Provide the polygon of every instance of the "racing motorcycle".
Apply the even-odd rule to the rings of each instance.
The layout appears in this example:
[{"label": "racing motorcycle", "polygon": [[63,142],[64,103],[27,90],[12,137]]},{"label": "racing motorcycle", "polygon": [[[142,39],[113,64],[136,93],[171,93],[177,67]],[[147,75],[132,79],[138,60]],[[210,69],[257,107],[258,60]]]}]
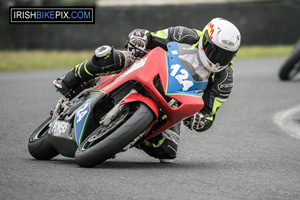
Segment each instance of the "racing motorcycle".
[{"label": "racing motorcycle", "polygon": [[64,98],[59,99],[55,109],[51,110],[50,115],[32,134],[29,139],[28,148],[31,155],[38,160],[49,160],[60,154],[67,157],[75,158],[75,162],[82,167],[93,167],[108,159],[112,158],[118,153],[123,152],[155,136],[186,118],[201,110],[204,104],[202,97],[203,92],[207,85],[207,81],[194,81],[192,70],[182,64],[179,59],[179,55],[192,46],[172,42],[167,44],[168,52],[159,47],[152,50],[149,53],[132,44],[132,47],[145,54],[142,58],[136,61],[129,67],[118,74],[112,75],[105,79],[101,76],[101,81],[95,86],[84,90],[71,100]]},{"label": "racing motorcycle", "polygon": [[295,78],[296,76],[300,71],[300,38],[296,44],[295,44],[292,52],[290,56],[285,62],[280,69],[279,74],[280,79],[283,80],[291,80]]}]

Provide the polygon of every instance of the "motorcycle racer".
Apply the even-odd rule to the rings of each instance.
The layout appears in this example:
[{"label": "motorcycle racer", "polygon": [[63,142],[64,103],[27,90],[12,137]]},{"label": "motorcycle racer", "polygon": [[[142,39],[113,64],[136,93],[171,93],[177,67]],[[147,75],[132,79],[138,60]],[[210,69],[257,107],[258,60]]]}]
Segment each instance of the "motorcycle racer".
[{"label": "motorcycle racer", "polygon": [[[193,48],[185,55],[179,57],[182,64],[191,68],[193,72],[193,78],[197,81],[208,80],[208,84],[202,96],[204,103],[203,109],[192,116],[182,121],[189,129],[201,132],[210,128],[215,120],[217,110],[228,98],[231,92],[233,85],[233,64],[232,60],[240,47],[241,37],[239,30],[230,22],[221,18],[214,18],[206,25],[202,31],[181,26],[172,27],[154,32],[143,29],[135,29],[129,35],[129,42],[145,50],[160,47],[167,51],[167,43],[174,41],[180,43],[192,45]],[[96,49],[94,55],[88,60],[83,62],[61,77],[53,81],[54,85],[57,89],[65,98],[72,99],[81,91],[85,88],[88,82],[96,77],[118,73],[129,66],[136,60],[142,56],[142,52],[128,45],[126,51],[115,50],[112,46],[105,45]],[[176,157],[179,140],[180,128],[180,122],[174,126],[151,139],[140,144],[137,147],[143,150],[150,156],[160,159],[161,162],[172,162]]]}]

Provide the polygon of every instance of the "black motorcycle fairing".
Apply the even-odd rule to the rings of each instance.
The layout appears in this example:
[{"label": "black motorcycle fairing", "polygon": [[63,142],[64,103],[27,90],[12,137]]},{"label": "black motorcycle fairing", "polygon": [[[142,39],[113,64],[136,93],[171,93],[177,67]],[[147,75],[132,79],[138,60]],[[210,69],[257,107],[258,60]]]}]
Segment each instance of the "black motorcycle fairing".
[{"label": "black motorcycle fairing", "polygon": [[98,102],[101,102],[101,100],[106,94],[97,91],[92,93],[89,97],[91,100],[90,106],[91,110],[88,115],[85,122],[84,126],[81,132],[76,135],[75,127],[76,125],[75,119],[78,111],[83,104],[85,103],[87,98],[83,98],[79,104],[75,104],[74,106],[69,109],[74,111],[72,113],[67,111],[67,116],[74,115],[69,121],[66,120],[66,116],[60,117],[53,121],[49,131],[50,141],[53,147],[62,155],[68,157],[74,157],[76,149],[78,148],[78,142],[80,145],[80,141],[76,141],[76,138],[80,138],[82,140],[86,138],[93,130],[99,126],[99,123],[95,120],[94,115],[94,109],[93,109]]},{"label": "black motorcycle fairing", "polygon": [[[137,87],[132,82],[128,82],[110,93],[106,94],[104,92],[95,90],[91,91],[90,95],[82,97],[79,101],[69,108],[67,112],[53,121],[49,131],[50,141],[53,146],[58,152],[64,156],[69,157],[74,157],[75,152],[78,147],[81,143],[89,135],[99,126],[99,122],[104,115],[108,112],[123,98],[127,95],[130,90]],[[84,119],[79,119],[85,122],[82,126],[77,122],[78,116],[82,114],[84,110],[81,109],[89,100],[88,105],[89,111],[86,115],[80,116]],[[69,116],[73,116],[71,118],[67,120]]]}]

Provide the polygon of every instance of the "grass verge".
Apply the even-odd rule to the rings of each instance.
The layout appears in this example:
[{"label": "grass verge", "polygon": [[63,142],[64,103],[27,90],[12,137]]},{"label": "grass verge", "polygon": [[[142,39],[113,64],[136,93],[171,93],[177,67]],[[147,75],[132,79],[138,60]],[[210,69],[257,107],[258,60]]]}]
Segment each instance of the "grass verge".
[{"label": "grass verge", "polygon": [[290,53],[293,47],[292,45],[279,45],[277,46],[251,46],[241,47],[238,53],[237,54],[237,59],[250,58],[272,57],[277,57],[288,56]]},{"label": "grass verge", "polygon": [[[69,69],[82,62],[90,58],[94,51],[54,51],[34,50],[32,51],[20,50],[17,51],[0,51],[0,71],[8,71],[25,70],[56,69],[60,69],[64,68]],[[248,47],[241,47],[237,55],[236,59],[254,58],[263,57],[271,57],[288,56],[293,46],[250,46]]]},{"label": "grass verge", "polygon": [[90,58],[93,52],[87,51],[51,51],[37,50],[31,51],[19,50],[17,51],[0,51],[0,71],[28,70],[47,69],[54,69],[71,68],[80,63]]}]

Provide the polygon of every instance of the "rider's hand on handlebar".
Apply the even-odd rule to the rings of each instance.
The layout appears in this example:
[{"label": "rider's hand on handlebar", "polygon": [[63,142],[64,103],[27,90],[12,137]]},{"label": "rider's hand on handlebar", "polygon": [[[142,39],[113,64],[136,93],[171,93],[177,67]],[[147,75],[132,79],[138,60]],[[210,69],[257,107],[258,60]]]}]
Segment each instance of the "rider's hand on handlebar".
[{"label": "rider's hand on handlebar", "polygon": [[[130,43],[143,50],[146,51],[147,41],[147,37],[143,32],[139,30],[136,30],[129,34],[129,39]],[[128,45],[127,49],[131,58],[134,60],[141,58],[145,53],[141,51],[136,48],[134,48],[130,45]]]},{"label": "rider's hand on handlebar", "polygon": [[190,130],[194,130],[198,131],[204,128],[206,120],[203,114],[198,112],[193,115],[194,116],[189,117],[184,120],[183,121],[184,125],[186,125]]}]

